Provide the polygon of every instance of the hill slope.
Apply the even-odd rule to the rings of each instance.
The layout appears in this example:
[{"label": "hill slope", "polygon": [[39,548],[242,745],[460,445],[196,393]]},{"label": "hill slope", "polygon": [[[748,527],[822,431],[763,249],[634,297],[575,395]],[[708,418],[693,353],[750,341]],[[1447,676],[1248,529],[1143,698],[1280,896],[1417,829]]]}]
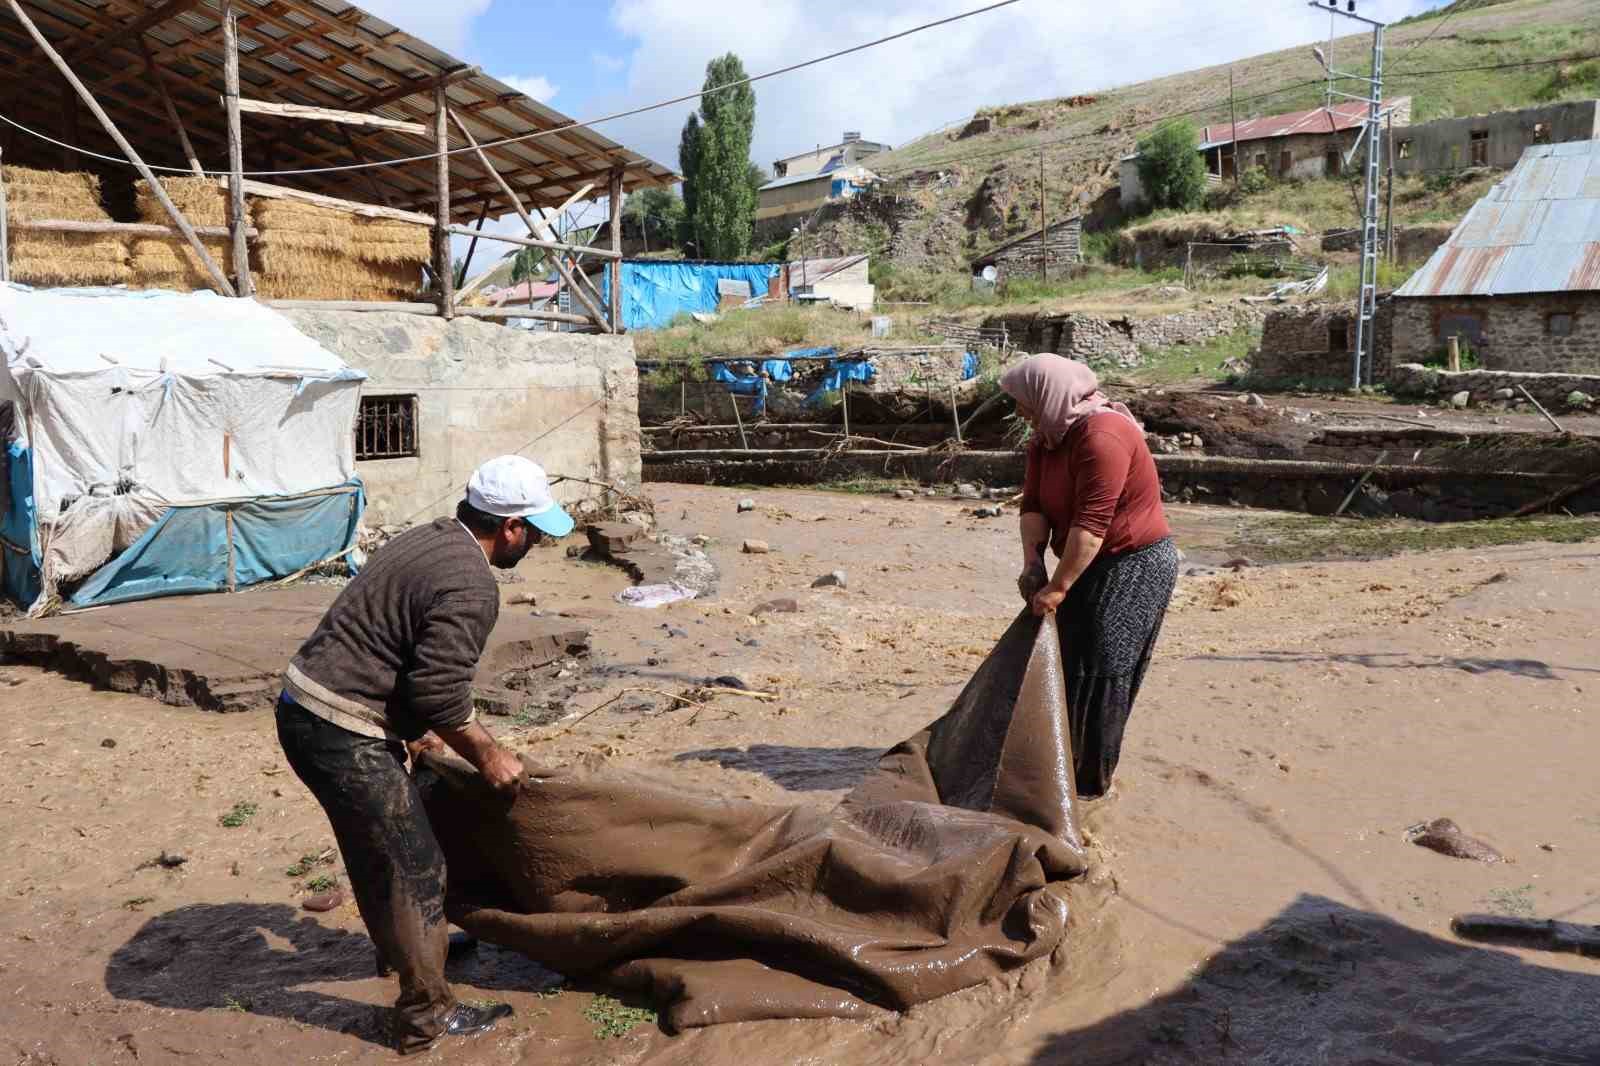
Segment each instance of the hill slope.
[{"label": "hill slope", "polygon": [[[1046,173],[1046,210],[1051,219],[1070,215],[1117,183],[1117,164],[1156,123],[1180,114],[1200,125],[1228,120],[1230,66],[1240,119],[1313,107],[1323,99],[1323,83],[1304,46],[1086,95],[981,109],[966,126],[929,135],[873,160],[873,169],[891,181],[887,190],[844,211],[828,211],[803,239],[805,254],[871,251],[910,268],[955,269],[977,252],[1038,225],[1040,156]],[[1413,96],[1413,121],[1486,112],[1543,101],[1600,96],[1600,61],[1549,61],[1600,53],[1600,19],[1595,18],[1595,0],[1461,0],[1438,13],[1396,25],[1387,32],[1387,93]],[[1365,35],[1351,35],[1335,42],[1340,67],[1364,74]],[[1532,62],[1542,65],[1431,74],[1440,70]]]}]

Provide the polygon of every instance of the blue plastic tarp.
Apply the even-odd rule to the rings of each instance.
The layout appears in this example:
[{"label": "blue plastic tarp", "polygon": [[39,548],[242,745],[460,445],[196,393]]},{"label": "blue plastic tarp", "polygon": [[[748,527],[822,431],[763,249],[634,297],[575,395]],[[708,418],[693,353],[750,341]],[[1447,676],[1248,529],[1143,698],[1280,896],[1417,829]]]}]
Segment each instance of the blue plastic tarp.
[{"label": "blue plastic tarp", "polygon": [[867,359],[836,359],[831,362],[821,381],[807,398],[806,405],[812,407],[821,406],[827,393],[841,391],[849,381],[870,382],[876,375],[876,369]]},{"label": "blue plastic tarp", "polygon": [[240,587],[296,573],[353,545],[366,498],[360,482],[353,482],[342,491],[324,495],[286,498],[262,498],[239,503],[172,507],[128,549],[94,573],[68,600],[74,608],[160,596],[217,591],[228,587],[228,512],[233,515],[233,560],[236,584]]},{"label": "blue plastic tarp", "polygon": [[977,376],[979,369],[979,359],[975,352],[966,352],[964,359],[963,375],[962,380],[969,380]]},{"label": "blue plastic tarp", "polygon": [[[661,261],[624,261],[621,265],[623,295],[622,316],[625,329],[653,329],[666,327],[681,313],[713,313],[718,307],[717,281],[722,280],[743,281],[749,283],[753,297],[768,292],[769,282],[782,270],[779,264],[704,263]],[[611,299],[609,271],[603,271],[601,293],[609,308]]]},{"label": "blue plastic tarp", "polygon": [[30,450],[19,442],[11,442],[7,448],[6,455],[8,491],[3,515],[0,519],[0,550],[3,554],[3,584],[6,595],[25,607],[32,604],[41,591],[41,556],[34,517],[33,482]]}]

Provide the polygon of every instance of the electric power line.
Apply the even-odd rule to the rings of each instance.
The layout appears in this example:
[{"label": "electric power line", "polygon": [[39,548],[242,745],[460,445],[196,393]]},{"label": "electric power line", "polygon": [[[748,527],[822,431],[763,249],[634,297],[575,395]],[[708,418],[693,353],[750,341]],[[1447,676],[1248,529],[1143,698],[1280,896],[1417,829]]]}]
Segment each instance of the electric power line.
[{"label": "electric power line", "polygon": [[[436,160],[442,154],[447,156],[469,153],[551,136],[661,109],[803,69],[1016,4],[1022,0],[995,0],[987,5],[928,22],[879,38],[732,82],[646,105],[582,121],[575,120],[561,126],[481,143],[475,148],[471,146],[395,159],[370,161],[326,167],[242,172],[244,177],[298,176],[375,169]],[[92,151],[40,133],[1,114],[0,121],[34,137],[70,151],[111,163],[132,166],[128,160]],[[191,168],[152,166],[151,170],[194,176]],[[228,176],[232,171],[203,171],[208,176]]]}]

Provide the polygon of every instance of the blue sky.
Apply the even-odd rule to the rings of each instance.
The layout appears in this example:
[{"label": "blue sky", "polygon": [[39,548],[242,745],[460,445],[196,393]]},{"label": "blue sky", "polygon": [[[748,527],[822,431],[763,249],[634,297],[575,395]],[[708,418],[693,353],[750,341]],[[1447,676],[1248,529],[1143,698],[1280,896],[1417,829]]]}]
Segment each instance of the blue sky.
[{"label": "blue sky", "polygon": [[[869,139],[898,144],[970,116],[977,107],[1091,91],[1233,60],[1326,37],[1329,19],[1298,0],[1117,0],[1026,0],[1009,7],[758,84],[754,158],[763,164],[819,143],[837,143],[844,129],[858,130]],[[731,49],[754,74],[983,5],[984,0],[852,0],[844,4],[809,0],[586,0],[579,4],[533,0],[363,0],[363,6],[575,118],[584,119],[696,90],[708,60]],[[606,135],[673,168],[680,128],[692,105],[685,104],[598,126]],[[1446,0],[1358,0],[1360,13],[1390,21],[1438,6]],[[1307,55],[1307,76],[1315,76],[1314,61]]]}]

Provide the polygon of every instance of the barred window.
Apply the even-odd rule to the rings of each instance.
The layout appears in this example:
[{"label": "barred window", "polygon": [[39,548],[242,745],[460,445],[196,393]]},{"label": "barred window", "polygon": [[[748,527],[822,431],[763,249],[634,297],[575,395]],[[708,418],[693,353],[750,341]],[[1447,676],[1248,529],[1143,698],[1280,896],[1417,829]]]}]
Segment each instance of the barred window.
[{"label": "barred window", "polygon": [[358,461],[418,456],[417,399],[416,395],[390,395],[386,396],[362,396],[355,428],[356,456]]}]

